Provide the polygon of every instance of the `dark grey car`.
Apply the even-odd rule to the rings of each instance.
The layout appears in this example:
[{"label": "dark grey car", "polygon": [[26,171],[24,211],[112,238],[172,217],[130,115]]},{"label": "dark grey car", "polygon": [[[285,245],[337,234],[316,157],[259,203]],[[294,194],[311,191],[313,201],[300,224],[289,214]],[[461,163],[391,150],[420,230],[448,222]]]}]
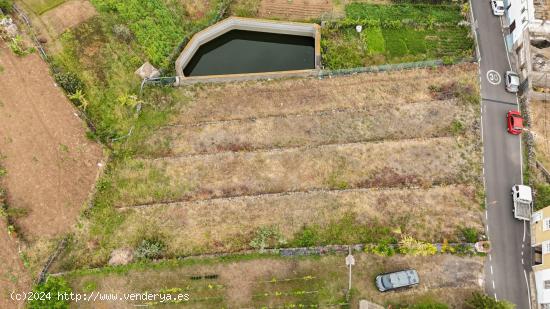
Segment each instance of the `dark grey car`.
[{"label": "dark grey car", "polygon": [[410,287],[414,286],[419,284],[419,277],[417,272],[413,269],[408,269],[395,272],[381,274],[376,277],[376,285],[379,291],[384,292],[401,288]]}]

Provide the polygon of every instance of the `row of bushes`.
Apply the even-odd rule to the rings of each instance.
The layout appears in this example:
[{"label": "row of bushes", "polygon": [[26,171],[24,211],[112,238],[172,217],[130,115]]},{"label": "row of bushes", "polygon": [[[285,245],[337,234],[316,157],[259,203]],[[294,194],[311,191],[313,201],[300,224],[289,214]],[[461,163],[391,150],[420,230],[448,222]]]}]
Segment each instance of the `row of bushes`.
[{"label": "row of bushes", "polygon": [[447,24],[438,22],[433,18],[428,18],[420,20],[410,19],[389,19],[385,20],[381,19],[353,18],[348,17],[341,20],[335,21],[330,21],[325,23],[325,27],[336,28],[346,28],[353,27],[360,25],[366,28],[373,28],[396,29],[407,27],[419,29],[434,29],[435,27],[450,26],[448,25],[454,26],[457,24]]},{"label": "row of bushes", "polygon": [[376,19],[383,21],[392,20],[414,20],[418,22],[429,20],[435,23],[446,24],[456,24],[462,21],[461,8],[459,5],[419,5],[411,4],[389,5],[382,5],[362,3],[351,3],[345,7],[346,17],[352,20],[365,19],[369,20]]}]

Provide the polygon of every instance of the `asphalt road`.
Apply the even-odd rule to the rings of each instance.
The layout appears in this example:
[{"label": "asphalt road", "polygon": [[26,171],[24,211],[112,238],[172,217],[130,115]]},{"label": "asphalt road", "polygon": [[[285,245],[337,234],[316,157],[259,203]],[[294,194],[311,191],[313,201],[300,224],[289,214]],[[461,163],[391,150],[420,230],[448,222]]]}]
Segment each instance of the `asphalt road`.
[{"label": "asphalt road", "polygon": [[[491,252],[486,260],[485,271],[485,291],[499,300],[504,299],[516,304],[518,309],[526,309],[531,308],[527,278],[530,267],[530,241],[528,224],[514,218],[512,211],[513,207],[510,191],[513,184],[522,184],[522,158],[520,137],[508,134],[506,130],[506,114],[509,110],[518,109],[516,96],[505,91],[504,82],[504,73],[510,69],[510,63],[507,55],[500,18],[493,16],[490,7],[489,1],[472,0],[472,8],[477,26],[476,31],[481,58],[480,65],[480,72],[482,103],[482,120],[484,151],[484,170],[487,210],[485,214],[487,233],[492,246]],[[500,83],[496,77],[492,70],[500,74]]]}]

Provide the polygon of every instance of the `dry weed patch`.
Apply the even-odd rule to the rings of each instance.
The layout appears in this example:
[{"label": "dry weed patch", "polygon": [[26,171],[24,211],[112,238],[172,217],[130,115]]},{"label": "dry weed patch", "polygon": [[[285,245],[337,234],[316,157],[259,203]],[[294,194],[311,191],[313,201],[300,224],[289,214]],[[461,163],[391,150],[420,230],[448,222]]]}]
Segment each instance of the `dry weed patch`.
[{"label": "dry weed patch", "polygon": [[170,156],[188,154],[210,153],[224,151],[242,151],[311,145],[337,144],[355,142],[376,141],[386,139],[406,139],[422,137],[439,137],[452,135],[452,121],[458,121],[466,115],[463,126],[471,128],[473,111],[466,109],[454,100],[446,100],[407,104],[395,106],[390,109],[383,106],[355,110],[329,111],[303,115],[280,116],[224,122],[218,122],[184,126],[168,127],[158,132],[149,140],[143,153],[149,156]]},{"label": "dry weed patch", "polygon": [[208,85],[196,86],[190,89],[182,89],[186,94],[194,96],[194,104],[182,111],[174,122],[185,124],[208,121],[255,118],[278,115],[298,114],[346,108],[355,108],[383,106],[390,108],[415,102],[424,102],[433,100],[433,86],[443,85],[453,81],[462,81],[475,84],[476,80],[471,77],[478,73],[475,65],[467,64],[457,66],[429,69],[354,75],[345,77],[318,79],[295,79],[225,84],[226,85]]},{"label": "dry weed patch", "polygon": [[428,187],[435,184],[458,183],[475,180],[478,170],[474,167],[479,163],[473,147],[466,142],[449,137],[428,139],[392,141],[377,143],[361,143],[323,146],[310,148],[298,148],[282,150],[238,153],[231,152],[207,155],[167,158],[155,160],[145,159],[137,159],[126,162],[115,171],[116,183],[114,201],[117,206],[127,206],[159,202],[202,199],[317,189],[335,189],[383,187],[419,186]]}]

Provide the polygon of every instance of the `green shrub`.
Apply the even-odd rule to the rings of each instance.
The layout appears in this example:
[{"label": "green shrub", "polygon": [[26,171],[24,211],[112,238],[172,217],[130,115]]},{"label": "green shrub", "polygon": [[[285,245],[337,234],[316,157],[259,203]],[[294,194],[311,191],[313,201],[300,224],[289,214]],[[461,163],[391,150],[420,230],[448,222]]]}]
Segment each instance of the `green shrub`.
[{"label": "green shrub", "polygon": [[417,256],[428,256],[433,255],[437,253],[437,247],[433,244],[417,240],[409,236],[405,236],[399,243],[399,252],[403,254]]},{"label": "green shrub", "polygon": [[462,238],[465,242],[472,243],[474,243],[478,241],[479,239],[479,231],[474,228],[462,228],[461,230]]},{"label": "green shrub", "polygon": [[84,88],[84,85],[80,78],[75,73],[69,72],[63,72],[54,74],[54,80],[60,87],[64,89],[67,94],[72,95],[76,93],[80,90],[81,92]]},{"label": "green shrub", "polygon": [[150,239],[144,239],[136,249],[134,255],[138,260],[146,260],[157,259],[163,256],[165,251],[165,245],[163,241],[158,238],[154,238]]},{"label": "green shrub", "polygon": [[363,250],[367,253],[371,253],[380,256],[387,257],[392,256],[397,252],[392,244],[383,243],[379,243],[381,244],[369,244],[365,246],[365,250]]},{"label": "green shrub", "polygon": [[184,38],[183,19],[179,16],[184,16],[183,8],[177,11],[178,6],[168,7],[166,1],[158,0],[128,0],[124,1],[112,0],[92,0],[92,3],[98,7],[100,11],[114,13],[119,22],[126,24],[144,50],[152,64],[158,67],[167,67],[169,61],[168,57],[174,49]]},{"label": "green shrub", "polygon": [[294,243],[296,246],[303,247],[309,247],[317,245],[320,240],[318,232],[318,230],[312,227],[303,227],[301,231],[296,234],[294,238]]},{"label": "green shrub", "polygon": [[478,292],[474,292],[470,298],[466,300],[464,307],[470,309],[477,309],[481,308],[486,309],[512,309],[516,307],[514,305],[506,301],[498,301],[494,298],[490,296]]},{"label": "green shrub", "polygon": [[326,37],[321,40],[321,44],[323,51],[323,64],[330,69],[339,69],[359,67],[363,66],[363,53],[360,47],[363,44],[359,44],[358,40],[353,40],[340,38],[336,35],[330,39]]},{"label": "green shrub", "polygon": [[11,0],[0,0],[0,9],[5,13],[11,13],[13,9],[13,1]]},{"label": "green shrub", "polygon": [[34,299],[28,302],[28,308],[33,309],[60,309],[69,308],[69,300],[65,300],[62,298],[58,298],[58,293],[65,294],[65,293],[69,294],[72,293],[72,290],[67,282],[63,278],[59,277],[53,277],[49,276],[45,283],[38,285],[34,287],[33,292],[38,295],[38,293],[43,293],[44,296],[50,296],[43,299]]},{"label": "green shrub", "polygon": [[18,56],[25,56],[35,51],[34,47],[26,47],[24,42],[21,36],[19,34],[15,37],[10,39],[11,40],[7,43],[12,52]]},{"label": "green shrub", "polygon": [[271,227],[262,227],[256,232],[255,237],[251,240],[249,244],[252,248],[257,249],[262,253],[266,248],[271,247],[275,247],[286,244],[286,240],[284,240],[283,236],[276,227],[269,226]]},{"label": "green shrub", "polygon": [[465,131],[465,127],[464,123],[460,120],[458,119],[454,119],[451,124],[451,132],[455,135],[459,135],[464,133]]},{"label": "green shrub", "polygon": [[550,206],[550,185],[545,183],[537,183],[535,186],[535,190],[536,194],[535,198],[535,209],[541,209],[547,206]]}]

